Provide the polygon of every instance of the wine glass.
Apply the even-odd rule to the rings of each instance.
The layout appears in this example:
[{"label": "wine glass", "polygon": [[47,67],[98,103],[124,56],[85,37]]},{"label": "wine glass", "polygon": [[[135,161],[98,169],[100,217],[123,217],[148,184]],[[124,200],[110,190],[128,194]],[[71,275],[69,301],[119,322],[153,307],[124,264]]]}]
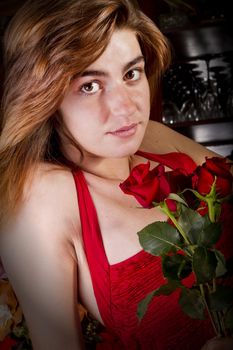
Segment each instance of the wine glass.
[{"label": "wine glass", "polygon": [[229,77],[227,94],[226,103],[226,116],[229,118],[233,119],[233,52],[231,52],[227,54],[225,58],[225,62],[228,64],[227,75]]},{"label": "wine glass", "polygon": [[181,111],[180,110],[182,117],[183,115],[183,121],[198,121],[202,119],[202,110],[201,103],[197,89],[194,89],[193,94],[194,92],[194,96],[187,100],[182,104]]},{"label": "wine glass", "polygon": [[180,112],[178,108],[174,102],[170,100],[164,100],[162,106],[162,111],[163,109],[162,116],[162,122],[166,124],[171,125],[179,121],[180,117]]},{"label": "wine glass", "polygon": [[228,94],[228,96],[226,106],[226,116],[229,118],[233,119],[233,88],[230,88]]},{"label": "wine glass", "polygon": [[180,109],[181,115],[183,116],[183,120],[189,122],[194,121],[198,121],[202,119],[202,112],[201,99],[203,91],[203,85],[201,76],[202,74],[202,70],[200,70],[200,66],[197,59],[194,62],[190,62],[189,65],[191,72],[187,77],[188,82],[185,83],[189,87],[186,91],[185,98]]},{"label": "wine glass", "polygon": [[210,75],[210,62],[213,57],[212,55],[206,55],[205,59],[206,67],[206,76],[207,74],[206,83],[206,88],[202,97],[202,113],[203,119],[208,119],[219,118],[223,117],[223,113],[218,99],[218,95],[216,91],[212,88],[212,81]]}]

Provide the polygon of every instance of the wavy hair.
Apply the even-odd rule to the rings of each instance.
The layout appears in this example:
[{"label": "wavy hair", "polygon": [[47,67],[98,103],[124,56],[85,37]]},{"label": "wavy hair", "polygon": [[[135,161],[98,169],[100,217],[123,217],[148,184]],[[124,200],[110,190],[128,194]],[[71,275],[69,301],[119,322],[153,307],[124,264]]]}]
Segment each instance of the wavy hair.
[{"label": "wavy hair", "polygon": [[[1,122],[0,151],[0,223],[17,209],[22,201],[25,182],[33,172],[37,164],[45,161],[66,166],[72,166],[62,153],[61,140],[61,133],[65,131],[57,112],[61,102],[73,78],[81,73],[102,54],[108,44],[114,30],[124,28],[131,29],[136,33],[146,64],[146,72],[149,82],[152,96],[156,89],[161,76],[170,62],[170,52],[168,43],[166,39],[152,21],[128,0],[28,0],[18,11],[10,22],[4,37],[4,62],[5,78],[2,108],[3,114]],[[77,143],[70,135],[70,142]]]}]

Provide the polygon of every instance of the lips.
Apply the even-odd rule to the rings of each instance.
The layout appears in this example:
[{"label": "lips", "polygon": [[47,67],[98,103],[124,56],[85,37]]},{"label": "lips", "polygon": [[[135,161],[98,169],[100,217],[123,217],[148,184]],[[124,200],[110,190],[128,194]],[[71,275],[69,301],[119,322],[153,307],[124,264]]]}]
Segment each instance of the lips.
[{"label": "lips", "polygon": [[113,131],[109,132],[108,133],[108,134],[117,135],[122,135],[134,132],[135,130],[136,132],[137,123],[132,123],[132,124],[125,126],[122,127]]}]

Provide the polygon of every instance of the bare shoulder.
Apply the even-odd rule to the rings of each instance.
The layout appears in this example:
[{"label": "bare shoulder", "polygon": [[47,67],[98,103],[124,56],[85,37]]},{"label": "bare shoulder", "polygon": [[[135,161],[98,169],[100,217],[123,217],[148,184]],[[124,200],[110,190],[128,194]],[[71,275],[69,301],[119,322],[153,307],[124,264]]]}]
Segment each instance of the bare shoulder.
[{"label": "bare shoulder", "polygon": [[161,153],[161,154],[171,152],[183,152],[190,156],[197,164],[201,164],[205,161],[205,157],[209,157],[216,156],[216,154],[208,149],[189,138],[177,132],[171,128],[159,122],[154,121],[150,120],[141,146],[142,150],[150,152]]},{"label": "bare shoulder", "polygon": [[70,170],[60,167],[47,164],[41,164],[37,169],[31,181],[25,189],[25,197],[24,206],[25,212],[33,214],[38,218],[41,216],[46,217],[48,221],[52,220],[53,225],[57,226],[56,221],[60,226],[62,221],[68,222],[70,220],[78,222],[78,217],[77,196],[73,176]]},{"label": "bare shoulder", "polygon": [[3,236],[12,235],[17,241],[17,237],[24,238],[29,241],[32,239],[35,243],[38,239],[57,240],[60,238],[63,240],[72,240],[72,232],[77,230],[79,226],[79,213],[75,186],[72,174],[69,170],[47,164],[39,164],[30,181],[26,182],[24,193],[24,198],[20,208],[14,217],[12,217],[3,229]]},{"label": "bare shoulder", "polygon": [[[47,196],[47,200],[51,199],[51,194],[58,196],[62,194],[62,192],[66,191],[68,185],[69,186],[73,187],[74,183],[72,174],[70,170],[62,167],[46,163],[42,163],[38,165],[31,178],[30,181],[26,182],[25,191],[25,197],[26,201],[30,200],[44,198]],[[39,198],[37,197],[39,194]]]},{"label": "bare shoulder", "polygon": [[53,168],[47,165],[39,165],[32,179],[25,187],[25,198],[19,210],[4,227],[0,235],[0,253],[4,267],[22,307],[30,332],[35,349],[62,349],[66,346],[70,349],[80,349],[80,339],[78,330],[79,321],[76,309],[77,299],[77,281],[76,276],[78,267],[76,242],[79,231],[78,207],[75,186],[71,172],[60,168]]}]

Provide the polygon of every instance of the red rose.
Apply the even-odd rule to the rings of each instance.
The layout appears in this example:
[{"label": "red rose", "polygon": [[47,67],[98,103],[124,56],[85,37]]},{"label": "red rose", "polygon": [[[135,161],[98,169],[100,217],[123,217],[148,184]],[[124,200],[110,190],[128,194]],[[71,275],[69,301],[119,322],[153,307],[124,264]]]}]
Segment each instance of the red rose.
[{"label": "red rose", "polygon": [[[165,172],[165,167],[161,164],[150,170],[150,161],[145,164],[141,164],[132,169],[130,176],[122,183],[121,182],[120,187],[124,193],[128,194],[133,195],[142,206],[146,208],[152,208],[152,202],[159,202],[165,200],[170,192],[177,192],[178,189],[181,190],[187,187],[189,177],[187,177],[186,172],[182,169],[177,169],[173,171]],[[172,211],[176,211],[176,206],[174,201],[168,199],[167,204]]]},{"label": "red rose", "polygon": [[192,183],[192,177],[188,174],[187,173],[185,169],[180,168],[168,172],[166,173],[167,179],[169,183],[170,187],[170,192],[174,193],[178,193],[183,191],[184,189],[189,188],[191,187]]},{"label": "red rose", "polygon": [[225,158],[215,157],[210,158],[206,158],[206,162],[201,165],[203,166],[198,166],[194,173],[193,182],[193,188],[197,190],[200,194],[205,195],[209,193],[212,185],[216,176],[217,180],[216,181],[216,189],[219,197],[222,198],[232,193],[233,176],[230,171],[232,163],[227,163]]},{"label": "red rose", "polygon": [[120,187],[123,192],[127,194],[133,195],[137,200],[143,207],[148,208],[152,207],[152,201],[158,201],[163,200],[168,195],[170,191],[170,187],[165,175],[165,169],[163,165],[159,165],[150,171],[150,161],[145,164],[140,164],[133,168],[128,178],[124,182],[120,184]]}]

